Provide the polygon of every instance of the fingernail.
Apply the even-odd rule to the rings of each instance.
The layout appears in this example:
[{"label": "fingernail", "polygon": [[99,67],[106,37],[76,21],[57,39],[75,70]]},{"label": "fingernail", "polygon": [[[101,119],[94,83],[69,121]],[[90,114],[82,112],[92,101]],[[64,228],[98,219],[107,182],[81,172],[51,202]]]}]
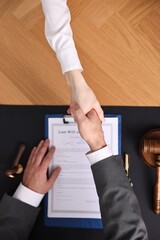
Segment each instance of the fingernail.
[{"label": "fingernail", "polygon": [[38,145],[41,144],[41,146],[44,142],[44,140],[41,140]]}]

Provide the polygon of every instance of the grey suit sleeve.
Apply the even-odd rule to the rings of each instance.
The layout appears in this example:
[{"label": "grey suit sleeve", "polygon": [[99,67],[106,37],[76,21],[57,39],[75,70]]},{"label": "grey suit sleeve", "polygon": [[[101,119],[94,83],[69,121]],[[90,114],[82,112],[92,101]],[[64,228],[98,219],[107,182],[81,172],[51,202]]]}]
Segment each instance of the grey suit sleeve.
[{"label": "grey suit sleeve", "polygon": [[129,184],[129,182],[124,170],[122,156],[112,156],[97,163],[92,166],[92,170],[96,186],[97,192],[99,197],[100,207],[105,237],[106,240],[147,240],[148,238],[146,227],[142,218],[139,204],[135,194]]},{"label": "grey suit sleeve", "polygon": [[33,207],[25,203],[13,198],[5,193],[0,202],[0,239],[7,240],[24,240],[28,239],[30,233],[32,229],[40,209],[38,208]]}]

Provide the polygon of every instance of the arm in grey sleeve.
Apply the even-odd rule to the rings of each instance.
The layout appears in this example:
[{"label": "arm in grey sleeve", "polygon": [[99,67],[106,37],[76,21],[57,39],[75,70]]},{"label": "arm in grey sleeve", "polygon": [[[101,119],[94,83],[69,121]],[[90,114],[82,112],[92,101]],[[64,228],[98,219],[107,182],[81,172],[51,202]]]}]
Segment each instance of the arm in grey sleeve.
[{"label": "arm in grey sleeve", "polygon": [[40,208],[38,208],[31,206],[12,197],[6,194],[2,197],[2,198],[0,202],[0,239],[7,240],[27,240],[35,222],[40,210]]},{"label": "arm in grey sleeve", "polygon": [[77,52],[73,38],[73,35],[70,23],[71,19],[71,17],[69,9],[67,5],[67,1],[65,0],[41,0],[42,4],[42,8],[45,18],[45,35],[48,42],[51,47],[55,52],[58,60],[59,60],[62,70],[63,73],[73,70],[79,69],[82,70],[82,68]]},{"label": "arm in grey sleeve", "polygon": [[107,240],[147,240],[148,238],[146,227],[141,215],[140,207],[138,201],[134,192],[130,185],[123,166],[123,161],[121,156],[112,156],[92,165],[92,170],[96,186],[97,191],[99,198],[100,207],[104,230],[105,238]]}]

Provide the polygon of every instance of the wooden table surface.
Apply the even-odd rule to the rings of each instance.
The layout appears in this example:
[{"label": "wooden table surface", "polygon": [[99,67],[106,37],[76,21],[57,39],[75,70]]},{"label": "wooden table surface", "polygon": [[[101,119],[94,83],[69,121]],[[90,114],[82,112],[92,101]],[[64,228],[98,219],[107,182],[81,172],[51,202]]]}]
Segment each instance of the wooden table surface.
[{"label": "wooden table surface", "polygon": [[[72,18],[71,24],[75,42],[82,65],[84,69],[83,74],[87,82],[93,90],[102,105],[141,106],[160,106],[160,1],[158,0],[95,0],[68,0],[68,5],[70,9]],[[0,0],[0,104],[15,104],[44,105],[48,104],[59,105],[70,104],[70,93],[65,79],[62,73],[54,52],[50,47],[44,35],[44,17],[40,0]]]}]

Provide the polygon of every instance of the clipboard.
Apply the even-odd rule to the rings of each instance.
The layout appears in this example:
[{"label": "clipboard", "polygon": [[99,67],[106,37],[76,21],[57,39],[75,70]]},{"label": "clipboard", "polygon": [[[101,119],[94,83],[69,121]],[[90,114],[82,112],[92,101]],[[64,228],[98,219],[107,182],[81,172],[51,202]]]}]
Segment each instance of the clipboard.
[{"label": "clipboard", "polygon": [[[68,192],[63,185],[62,176],[57,184],[57,180],[53,187],[45,196],[44,201],[45,207],[44,218],[44,222],[45,226],[52,227],[80,228],[103,229],[100,211],[97,207],[98,195],[94,203],[89,202],[92,199],[85,199],[86,203],[88,201],[89,205],[85,206],[85,211],[83,208],[79,210],[81,204],[78,204],[78,210],[72,209],[71,211],[68,206],[65,202],[69,201],[66,195],[66,200],[61,198],[61,193],[65,192],[64,196]],[[73,119],[70,115],[58,114],[45,115],[45,137],[50,139],[50,143],[55,146],[57,152],[56,140],[55,139],[56,137],[60,138],[60,142],[60,147],[65,146],[65,151],[68,144],[70,148],[73,144],[75,139],[79,141],[77,144],[84,145],[82,137],[80,141],[76,134],[78,134],[76,128],[78,129],[76,124]],[[102,125],[104,132],[104,136],[107,129],[107,143],[111,146],[113,154],[121,154],[121,132],[122,118],[120,114],[105,114],[105,121]],[[56,156],[49,167],[50,172],[53,168],[54,163]],[[59,196],[55,189],[58,189],[59,186],[62,187],[62,192],[61,190]],[[88,191],[78,190],[82,192],[81,195],[87,195]],[[63,203],[67,205],[67,210],[62,211],[63,207]],[[78,189],[74,190],[75,194],[73,192],[73,196],[76,196]],[[58,196],[57,204],[54,204],[56,196]],[[83,157],[88,152],[89,148],[87,144],[88,150],[86,149]],[[91,187],[91,194],[95,195],[94,191]],[[92,210],[87,208],[91,208],[92,204],[94,209],[92,214]],[[65,140],[68,136],[64,134],[70,134],[69,139]],[[77,155],[81,154],[77,148]],[[74,199],[73,199],[71,203],[74,206]],[[84,161],[89,164],[87,159]],[[79,201],[78,197],[75,201]],[[66,137],[60,137],[64,135]],[[71,184],[71,188],[72,186],[75,184]],[[62,204],[58,203],[62,201]],[[70,159],[72,156],[71,152]],[[51,212],[54,208],[53,213]],[[72,188],[75,189],[75,186]],[[76,151],[75,149],[72,151]],[[83,183],[85,187],[85,183]],[[82,172],[79,173],[82,174]]]}]

